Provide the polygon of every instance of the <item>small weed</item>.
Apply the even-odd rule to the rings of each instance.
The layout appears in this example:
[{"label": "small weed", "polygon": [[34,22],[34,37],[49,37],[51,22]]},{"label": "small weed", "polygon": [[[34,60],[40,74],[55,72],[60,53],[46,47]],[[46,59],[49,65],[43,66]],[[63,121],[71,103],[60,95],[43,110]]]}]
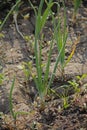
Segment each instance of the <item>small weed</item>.
[{"label": "small weed", "polygon": [[81,83],[82,85],[82,81],[87,77],[87,74],[84,74],[80,76],[79,75],[75,77],[77,78],[71,81],[68,81],[68,82],[74,89],[75,93],[80,93],[80,88],[79,87]]},{"label": "small weed", "polygon": [[63,108],[66,109],[69,107],[68,98],[69,97],[64,96],[62,97],[63,103]]},{"label": "small weed", "polygon": [[49,93],[54,95],[54,98],[56,96],[57,97],[61,99],[62,99],[63,103],[62,101],[62,105],[61,110],[64,109],[68,108],[70,105],[69,100],[68,91],[70,87],[67,85],[63,85],[61,86],[57,87],[59,88],[54,89],[50,89]]},{"label": "small weed", "polygon": [[82,74],[80,77],[79,75],[75,77],[77,78],[79,82],[83,82],[81,81],[84,80],[87,76],[87,74]]},{"label": "small weed", "polygon": [[80,92],[80,88],[79,87],[78,89],[79,85],[76,80],[71,80],[73,81],[68,81],[68,82],[74,89],[75,93],[79,93]]},{"label": "small weed", "polygon": [[26,62],[28,63],[24,62],[23,63],[22,68],[24,72],[26,79],[26,81],[28,81],[30,76],[34,77],[31,75],[34,75],[32,71],[32,62]]},{"label": "small weed", "polygon": [[1,72],[0,74],[0,86],[2,84],[4,79],[4,76]]},{"label": "small weed", "polygon": [[59,94],[59,97],[62,99],[63,103],[63,109],[66,109],[70,106],[69,101],[68,92],[68,88],[66,89],[64,89],[62,93]]}]

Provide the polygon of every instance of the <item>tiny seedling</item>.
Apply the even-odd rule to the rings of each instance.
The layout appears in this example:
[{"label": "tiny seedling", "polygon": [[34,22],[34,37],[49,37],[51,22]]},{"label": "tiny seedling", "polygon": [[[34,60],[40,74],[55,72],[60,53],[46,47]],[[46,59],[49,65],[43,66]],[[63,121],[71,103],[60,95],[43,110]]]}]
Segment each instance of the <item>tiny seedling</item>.
[{"label": "tiny seedling", "polygon": [[15,76],[12,82],[11,88],[10,88],[9,101],[9,106],[11,114],[14,120],[14,126],[15,130],[16,130],[17,126],[16,127],[17,116],[20,115],[26,115],[30,113],[30,112],[19,111],[15,112],[13,106],[12,97],[12,93],[14,88],[15,80]]},{"label": "tiny seedling", "polygon": [[74,89],[75,93],[80,93],[80,89],[79,86],[82,82],[87,76],[87,74],[82,74],[81,76],[77,75],[79,76],[76,76],[76,79],[71,81],[68,81],[68,82]]},{"label": "tiny seedling", "polygon": [[[63,108],[66,109],[70,106],[68,99],[69,99],[68,94],[68,88],[66,89],[64,88],[63,92],[59,94],[59,97],[62,99],[63,103]],[[65,87],[65,86],[64,85],[64,87]]]},{"label": "tiny seedling", "polygon": [[82,74],[80,77],[79,75],[75,77],[78,79],[79,83],[80,82],[86,78],[87,78],[87,74]]},{"label": "tiny seedling", "polygon": [[78,89],[79,85],[76,80],[71,80],[73,81],[68,81],[68,82],[74,89],[75,93],[79,93],[80,92],[80,88],[79,87]]},{"label": "tiny seedling", "polygon": [[[65,109],[69,107],[71,103],[69,103],[69,98],[68,94],[70,87],[70,86],[66,84],[67,85],[64,85],[57,87],[54,89],[55,88],[50,88],[49,90],[49,94],[53,94],[54,96],[52,97],[56,97],[55,96],[61,99],[62,99],[63,103],[62,101],[62,105],[63,109]],[[61,108],[61,110],[62,110],[62,109]]]},{"label": "tiny seedling", "polygon": [[28,81],[30,76],[33,75],[32,68],[32,62],[23,62],[22,69],[25,75],[26,79],[26,81]]},{"label": "tiny seedling", "polygon": [[63,103],[63,108],[66,109],[69,107],[68,98],[69,97],[64,96],[62,97]]}]

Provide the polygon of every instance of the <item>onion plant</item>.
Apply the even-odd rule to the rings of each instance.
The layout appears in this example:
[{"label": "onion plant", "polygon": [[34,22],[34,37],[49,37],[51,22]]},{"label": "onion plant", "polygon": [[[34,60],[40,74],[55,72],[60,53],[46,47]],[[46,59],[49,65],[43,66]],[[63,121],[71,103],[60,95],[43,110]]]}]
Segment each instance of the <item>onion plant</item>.
[{"label": "onion plant", "polygon": [[41,98],[42,100],[43,98],[47,93],[47,85],[49,72],[50,60],[52,49],[53,42],[51,42],[49,53],[48,60],[46,67],[46,69],[44,79],[41,77],[43,76],[42,71],[42,60],[41,62],[42,51],[41,44],[39,44],[40,35],[43,28],[46,22],[47,18],[50,14],[51,10],[51,8],[53,5],[53,4],[52,0],[50,0],[45,11],[44,12],[42,16],[41,12],[42,14],[42,9],[44,1],[45,0],[41,0],[38,10],[38,13],[35,8],[30,1],[29,1],[31,4],[35,12],[36,19],[35,32],[35,41],[34,48],[35,52],[36,64],[37,76],[34,77],[34,80],[36,84],[37,89],[39,93],[39,95]]},{"label": "onion plant", "polygon": [[[45,96],[47,95],[48,89],[50,89],[50,87],[52,83],[53,82],[57,67],[58,67],[58,63],[61,62],[62,67],[63,67],[65,55],[65,47],[67,36],[66,25],[66,21],[65,23],[66,18],[64,18],[64,32],[63,36],[61,36],[60,25],[60,18],[59,21],[58,20],[57,24],[55,27],[55,22],[53,14],[51,10],[51,8],[54,4],[55,3],[51,0],[48,3],[46,0],[47,7],[42,15],[42,9],[44,1],[45,0],[41,0],[40,3],[38,10],[38,13],[36,9],[30,1],[29,1],[34,10],[36,18],[35,31],[35,40],[34,47],[36,63],[36,68],[37,74],[34,76],[33,77],[34,80],[38,91],[39,93],[39,95],[43,102]],[[50,42],[50,48],[48,54],[48,59],[45,67],[44,76],[43,73],[43,69],[42,64],[43,66],[42,59],[42,46],[40,42],[40,38],[42,37],[41,34],[43,27],[44,27],[48,17],[51,16],[54,24],[53,23],[54,27],[53,37],[52,40]],[[54,40],[56,41],[58,48],[58,53],[54,67],[53,71],[50,77],[50,80],[49,77],[50,71],[51,59]],[[65,14],[64,17],[66,17]],[[59,39],[57,38],[58,36],[59,38]],[[56,27],[57,25],[57,29]]]},{"label": "onion plant", "polygon": [[[59,16],[60,9],[58,7],[58,20],[56,25],[56,21],[54,17],[53,19],[54,27],[54,37],[57,44],[58,52],[60,52],[62,47],[63,46],[64,46],[60,57],[60,65],[62,74],[62,76],[64,72],[65,60],[65,48],[66,42],[68,35],[68,31],[66,21],[66,9],[64,4],[63,2],[64,12],[64,17],[61,19]],[[61,22],[63,25],[62,29],[61,27]]]}]

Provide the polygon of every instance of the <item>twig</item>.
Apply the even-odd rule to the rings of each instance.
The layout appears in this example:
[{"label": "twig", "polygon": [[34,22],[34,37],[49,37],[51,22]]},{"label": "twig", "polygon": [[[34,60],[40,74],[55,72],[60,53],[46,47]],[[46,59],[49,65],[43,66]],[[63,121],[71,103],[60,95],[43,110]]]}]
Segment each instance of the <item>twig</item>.
[{"label": "twig", "polygon": [[15,10],[13,16],[16,28],[17,31],[22,38],[25,39],[23,35],[20,31],[18,26],[17,19],[18,14]]}]

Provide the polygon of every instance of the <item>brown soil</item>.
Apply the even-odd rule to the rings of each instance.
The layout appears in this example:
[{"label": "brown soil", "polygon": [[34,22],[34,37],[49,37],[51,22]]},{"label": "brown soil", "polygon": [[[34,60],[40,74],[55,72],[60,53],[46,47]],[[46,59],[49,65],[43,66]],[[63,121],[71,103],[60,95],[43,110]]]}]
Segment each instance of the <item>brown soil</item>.
[{"label": "brown soil", "polygon": [[[72,87],[68,89],[62,88],[59,86],[68,85],[67,81],[69,81],[73,79],[76,79],[76,76],[80,75],[87,74],[87,8],[82,5],[81,4],[77,18],[76,24],[72,25],[72,19],[71,21],[73,9],[72,5],[67,4],[67,14],[68,22],[67,20],[69,30],[69,34],[67,42],[66,51],[66,58],[68,57],[71,51],[71,43],[75,44],[75,42],[78,38],[79,34],[80,36],[80,40],[76,47],[75,53],[73,57],[66,67],[65,68],[64,80],[61,76],[59,69],[57,70],[54,81],[51,88],[55,89],[56,93],[51,93],[51,95],[46,97],[46,99],[45,106],[41,106],[37,91],[35,88],[35,84],[34,84],[33,80],[26,81],[24,73],[20,66],[25,62],[31,61],[33,56],[34,56],[34,51],[31,44],[34,38],[34,23],[35,19],[33,14],[32,13],[29,19],[18,18],[18,24],[21,32],[25,35],[27,35],[31,36],[31,41],[27,42],[18,34],[13,20],[9,19],[4,27],[3,31],[0,33],[3,33],[5,37],[0,39],[0,72],[4,73],[5,77],[5,79],[3,83],[0,87],[0,112],[4,112],[0,118],[0,130],[56,130],[87,130],[87,78],[79,82],[76,80],[79,85],[80,91],[79,93],[74,92],[73,88]],[[9,94],[12,83],[14,76],[16,76],[15,85],[13,93],[13,101],[14,111],[20,111],[29,112],[26,114],[22,114],[18,115],[16,122],[16,128],[15,126],[15,122],[12,117],[10,113],[9,106]],[[45,38],[43,42],[43,61],[46,62],[46,55],[49,48],[48,42],[49,42],[51,34],[50,29],[52,29],[52,26],[50,20],[48,20],[46,27],[44,30],[45,34]],[[68,107],[64,109],[63,103],[63,99],[58,96],[59,95],[65,92],[65,94],[67,90],[68,98]],[[51,65],[50,69],[50,73],[52,72],[53,68],[56,58],[57,54],[56,55],[57,50],[55,45],[53,52]],[[62,12],[61,10],[61,14],[62,16]]]}]

